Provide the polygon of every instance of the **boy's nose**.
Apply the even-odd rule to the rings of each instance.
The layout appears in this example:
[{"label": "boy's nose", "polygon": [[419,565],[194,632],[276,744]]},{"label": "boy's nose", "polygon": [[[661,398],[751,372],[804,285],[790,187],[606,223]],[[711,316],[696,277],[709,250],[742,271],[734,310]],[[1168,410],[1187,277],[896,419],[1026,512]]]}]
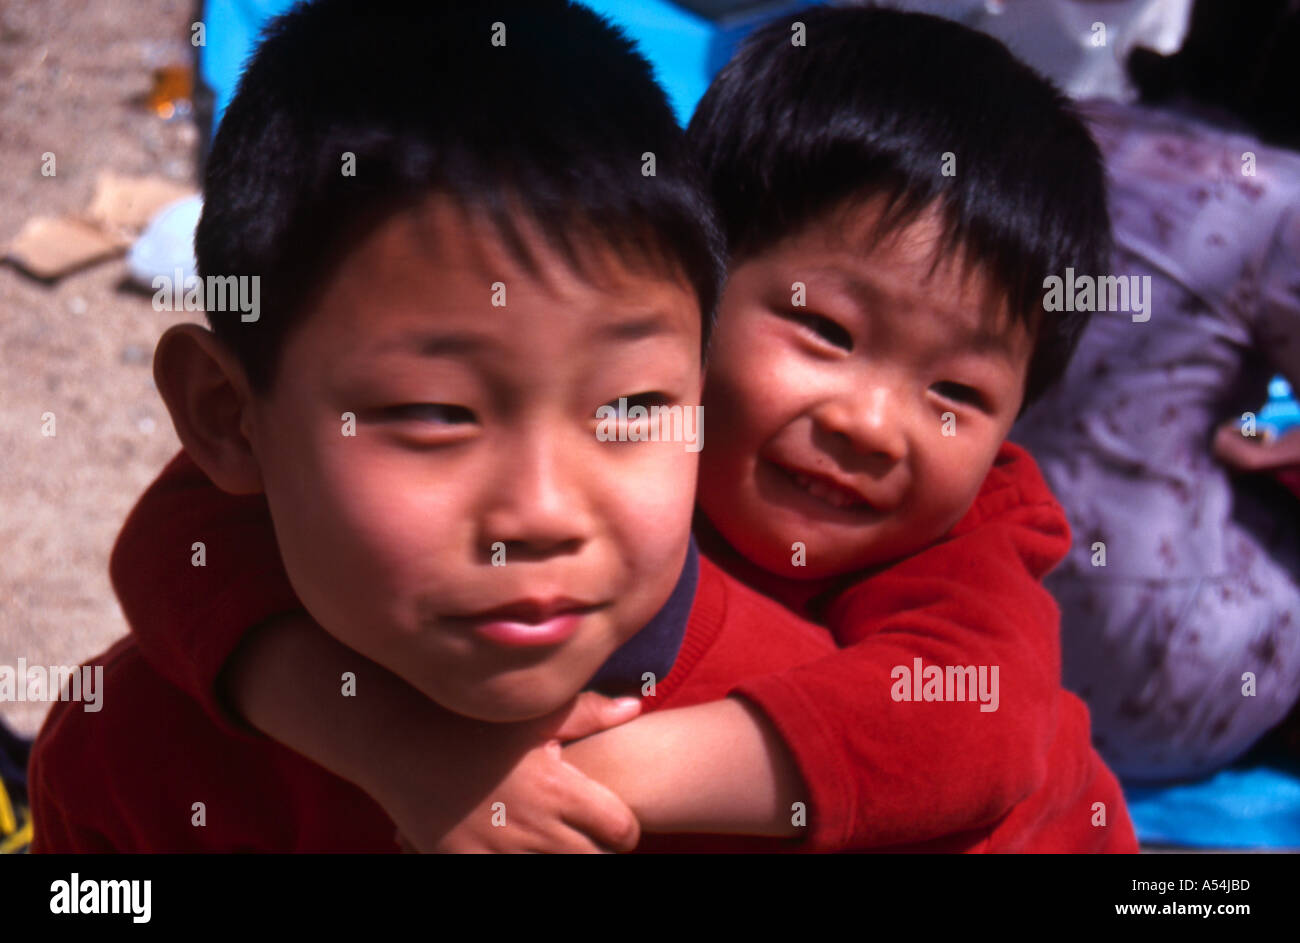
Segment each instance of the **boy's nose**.
[{"label": "boy's nose", "polygon": [[829,400],[821,405],[814,416],[821,428],[843,443],[854,452],[892,465],[902,460],[907,450],[904,419],[900,412],[899,397],[886,386],[877,386]]},{"label": "boy's nose", "polygon": [[590,536],[590,513],[582,485],[582,467],[561,443],[536,437],[514,450],[498,466],[498,472],[485,484],[489,492],[486,511],[482,522],[485,547],[499,541],[505,544],[507,560],[534,559],[578,552]]}]

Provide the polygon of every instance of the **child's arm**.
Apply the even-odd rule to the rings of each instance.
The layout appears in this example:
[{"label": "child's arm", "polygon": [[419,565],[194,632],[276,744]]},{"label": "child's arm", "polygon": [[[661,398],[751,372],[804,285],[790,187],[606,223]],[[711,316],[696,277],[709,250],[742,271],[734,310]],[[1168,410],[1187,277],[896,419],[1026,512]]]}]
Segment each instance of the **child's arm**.
[{"label": "child's arm", "polygon": [[[450,847],[547,850],[591,850],[597,845],[623,849],[637,842],[636,820],[616,796],[564,763],[548,739],[582,735],[625,719],[631,714],[591,694],[575,710],[523,725],[485,725],[444,711],[392,675],[338,643],[306,616],[284,573],[264,498],[222,493],[182,451],[132,510],[114,549],[109,572],[142,653],[160,673],[201,704],[216,723],[234,736],[255,736],[245,721],[369,792],[420,848],[430,849],[442,838]],[[490,827],[489,798],[508,796],[507,828]],[[357,697],[342,697],[342,675],[355,672]]]},{"label": "child's arm", "polygon": [[[219,683],[243,717],[265,733],[360,786],[384,808],[407,839],[422,851],[563,851],[630,850],[640,837],[635,818],[617,796],[564,762],[551,741],[584,736],[634,717],[640,708],[636,700],[611,701],[593,694],[582,694],[574,705],[535,721],[513,724],[480,722],[447,712],[395,675],[335,641],[304,612],[276,618],[249,633],[232,658]],[[339,679],[344,671],[355,674],[355,696],[340,698]],[[493,826],[493,803],[503,802],[507,827]]]},{"label": "child's arm", "polygon": [[[1054,728],[1059,678],[1058,612],[1039,579],[1068,548],[1068,527],[1055,500],[1030,488],[1030,496],[991,494],[984,517],[970,516],[965,531],[855,586],[833,605],[830,626],[844,650],[801,667],[740,683],[727,701],[654,713],[564,748],[572,762],[619,793],[637,814],[645,831],[701,831],[775,835],[807,834],[810,847],[833,849],[918,843],[990,826],[1042,783]],[[975,666],[977,685],[965,701],[899,701],[899,666],[912,673],[919,657],[924,667]],[[807,805],[807,829],[793,825],[792,802]],[[987,703],[979,709],[978,667],[985,667]],[[999,668],[994,688],[991,667]]]},{"label": "child's arm", "polygon": [[659,711],[563,747],[565,759],[593,779],[610,787],[631,807],[645,832],[735,834],[794,838],[807,831],[796,824],[791,805],[808,796],[794,757],[763,713],[741,699],[728,698],[695,706]]},{"label": "child's arm", "polygon": [[[1061,520],[1057,540],[1017,521],[990,522],[902,562],[849,590],[832,609],[830,625],[846,651],[787,673],[742,684],[736,689],[768,712],[796,754],[811,787],[810,820],[815,842],[832,847],[912,844],[994,824],[1045,781],[1060,690],[1059,611],[1040,581],[1042,570],[1026,563],[1024,542],[1056,544],[1048,554],[1054,564],[1068,548],[1068,531],[1058,507],[1040,511]],[[965,700],[925,700],[927,668],[944,672],[931,694],[955,694],[957,667],[975,668]]]},{"label": "child's arm", "polygon": [[[833,655],[780,673],[742,682],[728,699],[687,708],[660,711],[564,747],[565,758],[593,778],[611,787],[632,808],[645,832],[702,832],[807,837],[810,847],[831,850],[917,843],[988,826],[1041,784],[1055,718],[1056,668],[1041,636],[1022,647],[1009,626],[1021,620],[954,586],[921,577],[905,588],[906,603],[914,607],[893,617],[848,614],[845,619],[873,635]],[[925,666],[998,665],[998,710],[984,712],[973,702],[895,702],[893,667],[912,667],[919,656]],[[854,589],[866,595],[893,596],[882,575]],[[795,802],[803,802],[807,814],[799,817]],[[1041,612],[1044,627],[1055,617]]]},{"label": "child's arm", "polygon": [[1213,443],[1213,452],[1218,459],[1235,470],[1247,473],[1272,472],[1300,468],[1300,429],[1294,429],[1272,441],[1252,441],[1242,436],[1238,422],[1234,419],[1218,428]]}]

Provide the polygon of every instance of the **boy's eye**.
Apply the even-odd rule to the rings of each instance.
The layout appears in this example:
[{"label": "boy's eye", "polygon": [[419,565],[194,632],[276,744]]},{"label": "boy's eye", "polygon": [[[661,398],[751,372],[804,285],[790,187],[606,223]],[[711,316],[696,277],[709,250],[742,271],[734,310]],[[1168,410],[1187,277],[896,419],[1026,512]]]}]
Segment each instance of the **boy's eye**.
[{"label": "boy's eye", "polygon": [[[670,407],[674,401],[673,396],[660,392],[644,392],[609,401],[597,409],[592,421],[596,427],[597,438],[607,442],[612,434],[615,442],[657,440],[657,435],[651,421],[657,419],[652,407]],[[635,407],[643,408],[635,415],[629,415]],[[617,430],[617,434],[613,436],[613,430]],[[662,421],[661,413],[658,421]]]},{"label": "boy's eye", "polygon": [[409,420],[419,422],[426,422],[439,425],[456,425],[476,422],[476,415],[470,410],[459,405],[436,403],[419,403],[415,404],[404,404],[386,408],[383,412],[387,417],[398,420]]},{"label": "boy's eye", "polygon": [[847,351],[851,351],[853,347],[853,340],[849,332],[836,322],[822,315],[796,310],[792,310],[784,313],[785,317],[799,324],[808,331],[817,335],[820,340]]},{"label": "boy's eye", "polygon": [[981,409],[987,409],[986,401],[979,391],[967,385],[949,381],[942,381],[933,385],[932,389],[939,395],[947,399],[972,405]]},{"label": "boy's eye", "polygon": [[[625,402],[627,410],[636,405],[643,406],[647,411],[653,406],[669,406],[673,401],[672,397],[662,392],[644,392],[620,398]],[[616,410],[619,409],[619,399],[603,404]]]}]

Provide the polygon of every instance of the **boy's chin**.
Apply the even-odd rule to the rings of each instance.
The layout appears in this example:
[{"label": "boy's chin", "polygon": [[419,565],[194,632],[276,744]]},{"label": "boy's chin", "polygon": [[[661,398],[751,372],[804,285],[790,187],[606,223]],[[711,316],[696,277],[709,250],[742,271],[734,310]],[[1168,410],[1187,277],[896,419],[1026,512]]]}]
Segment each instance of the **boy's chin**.
[{"label": "boy's chin", "polygon": [[801,583],[814,583],[832,580],[889,562],[891,558],[878,547],[849,547],[841,552],[827,552],[826,546],[811,538],[807,531],[788,534],[774,534],[750,547],[736,546],[738,551],[761,569],[775,576]]},{"label": "boy's chin", "polygon": [[444,690],[425,690],[427,695],[445,709],[481,721],[495,723],[512,723],[533,720],[550,714],[567,705],[581,691],[581,686],[553,686],[542,684],[521,684],[519,679],[512,679],[511,685],[500,688],[490,683],[480,685],[471,690],[458,689]]}]

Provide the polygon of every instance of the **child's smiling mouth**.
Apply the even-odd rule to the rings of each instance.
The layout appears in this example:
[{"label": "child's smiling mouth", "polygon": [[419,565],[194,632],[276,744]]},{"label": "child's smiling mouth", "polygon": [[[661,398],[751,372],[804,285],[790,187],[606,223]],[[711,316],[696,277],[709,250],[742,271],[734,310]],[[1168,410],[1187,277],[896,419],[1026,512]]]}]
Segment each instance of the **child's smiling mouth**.
[{"label": "child's smiling mouth", "polygon": [[774,477],[780,480],[784,489],[797,495],[803,504],[842,513],[849,513],[857,517],[878,517],[884,513],[858,491],[823,474],[787,466],[770,460],[763,463],[777,473]]},{"label": "child's smiling mouth", "polygon": [[821,479],[810,477],[801,473],[794,473],[793,477],[796,483],[811,495],[835,507],[843,509],[863,506],[867,503],[851,492],[836,485]]}]

